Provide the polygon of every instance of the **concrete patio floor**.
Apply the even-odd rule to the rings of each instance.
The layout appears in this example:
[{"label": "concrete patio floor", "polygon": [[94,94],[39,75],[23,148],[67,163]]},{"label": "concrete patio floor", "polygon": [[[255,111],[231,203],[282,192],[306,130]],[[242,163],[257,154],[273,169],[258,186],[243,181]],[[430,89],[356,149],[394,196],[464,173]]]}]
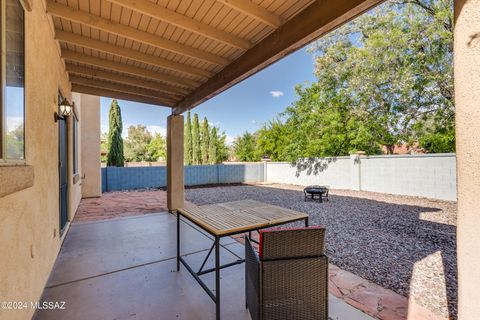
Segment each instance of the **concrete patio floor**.
[{"label": "concrete patio floor", "polygon": [[[42,301],[65,302],[65,310],[38,310],[34,319],[151,319],[214,319],[214,305],[210,298],[183,267],[180,272],[175,272],[176,260],[176,232],[175,217],[168,213],[158,213],[139,216],[81,223],[77,222],[72,224],[43,293]],[[221,277],[222,319],[251,319],[244,305],[244,264],[222,270]],[[208,236],[182,221],[182,253],[192,265],[199,267],[212,242]],[[341,320],[362,319],[373,319],[343,301],[331,295],[329,305],[331,318]],[[236,258],[231,252],[243,256],[243,245],[230,238],[224,238],[222,243],[221,258],[222,263],[232,261]],[[214,274],[203,276],[210,288],[214,288]],[[213,259],[209,260],[208,264],[213,265]]]}]

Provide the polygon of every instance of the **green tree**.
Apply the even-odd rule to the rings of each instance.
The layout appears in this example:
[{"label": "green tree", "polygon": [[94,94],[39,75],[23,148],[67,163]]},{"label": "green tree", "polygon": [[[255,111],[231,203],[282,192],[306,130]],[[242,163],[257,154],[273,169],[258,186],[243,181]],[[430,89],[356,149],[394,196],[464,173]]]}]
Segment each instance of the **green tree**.
[{"label": "green tree", "polygon": [[366,112],[361,112],[352,108],[348,98],[329,88],[321,81],[329,79],[322,78],[317,82],[306,88],[296,87],[298,98],[283,114],[287,119],[282,132],[289,141],[283,144],[278,143],[282,148],[281,160],[294,161],[301,157],[318,157],[341,156],[360,150],[373,154],[380,152],[380,146],[374,136],[376,128],[375,123]]},{"label": "green tree", "polygon": [[193,118],[192,139],[192,163],[195,164],[201,164],[201,140],[199,122],[198,114],[195,113]]},{"label": "green tree", "polygon": [[121,110],[118,104],[116,99],[113,99],[110,107],[109,114],[109,124],[108,145],[107,166],[111,166],[124,167],[124,157],[123,144],[122,133],[123,127],[122,123]]},{"label": "green tree", "polygon": [[218,163],[217,154],[217,142],[218,138],[217,133],[217,129],[216,127],[212,127],[210,131],[210,135],[209,139],[210,143],[209,142],[208,157],[208,163],[210,164],[214,164]]},{"label": "green tree", "polygon": [[125,159],[130,162],[145,161],[150,161],[149,153],[147,147],[149,145],[153,138],[151,134],[144,125],[138,125],[136,126],[130,126],[128,129],[128,135],[125,141]]},{"label": "green tree", "polygon": [[207,118],[205,116],[202,124],[201,137],[201,163],[204,164],[208,164],[209,162],[208,157],[210,138],[210,130]]},{"label": "green tree", "polygon": [[185,127],[184,156],[185,157],[184,161],[185,165],[192,165],[193,161],[192,139],[192,128],[190,111],[187,112],[187,117]]},{"label": "green tree", "polygon": [[228,146],[226,141],[227,137],[225,131],[223,131],[219,136],[218,134],[219,130],[217,127],[217,136],[216,147],[217,159],[217,163],[220,163],[224,161],[227,161],[229,157],[230,150]]},{"label": "green tree", "polygon": [[6,140],[7,156],[12,159],[24,159],[24,128],[23,124],[19,124],[15,129],[8,131],[6,135]]},{"label": "green tree", "polygon": [[301,157],[338,156],[361,150],[373,154],[381,152],[381,146],[386,146],[389,153],[393,152],[395,145],[405,143],[412,145],[418,144],[429,152],[452,152],[455,146],[454,131],[453,50],[453,13],[451,0],[398,0],[388,2],[318,40],[309,50],[315,55],[317,82],[296,87],[297,99],[281,114],[282,120],[267,124],[259,130],[257,144],[258,151],[277,160],[295,160]]},{"label": "green tree", "polygon": [[261,157],[265,156],[269,157],[272,161],[280,161],[284,160],[285,156],[285,148],[287,144],[290,140],[290,135],[285,124],[282,123],[280,119],[274,119],[263,125],[257,132],[257,152]]},{"label": "green tree", "polygon": [[103,163],[107,162],[107,157],[109,148],[108,145],[108,133],[103,132],[101,135],[100,145],[101,153],[101,162]]},{"label": "green tree", "polygon": [[256,139],[254,135],[246,131],[243,135],[236,138],[233,144],[233,148],[234,154],[237,160],[240,161],[250,162],[259,160],[256,150]]},{"label": "green tree", "polygon": [[156,133],[146,147],[147,151],[147,155],[146,160],[149,161],[154,161],[165,160],[166,158],[166,142],[165,137],[163,137],[160,133]]},{"label": "green tree", "polygon": [[394,150],[394,145],[422,138],[415,131],[416,123],[423,122],[424,133],[448,134],[437,129],[452,126],[454,119],[453,90],[453,71],[452,67],[453,55],[453,13],[451,0],[401,0],[392,2],[388,2],[367,14],[360,17],[317,42],[315,47],[317,76],[324,91],[325,85],[331,96],[339,98],[356,113],[367,113],[369,121],[375,121],[369,129],[374,131],[374,137],[379,144],[386,146],[390,154]]}]

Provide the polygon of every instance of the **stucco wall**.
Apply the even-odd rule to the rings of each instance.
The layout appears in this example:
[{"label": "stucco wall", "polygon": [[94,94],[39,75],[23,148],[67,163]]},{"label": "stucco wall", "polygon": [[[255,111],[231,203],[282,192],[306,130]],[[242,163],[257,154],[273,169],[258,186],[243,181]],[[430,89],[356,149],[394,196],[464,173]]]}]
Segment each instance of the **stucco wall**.
[{"label": "stucco wall", "polygon": [[480,285],[480,251],[478,247],[480,240],[480,169],[480,140],[479,136],[480,128],[480,0],[455,0],[454,65],[455,85],[456,125],[456,134],[458,197],[457,244],[459,297],[458,310],[459,319],[466,320],[475,320],[480,319],[480,309],[478,289]]},{"label": "stucco wall", "polygon": [[68,169],[69,175],[68,180],[68,221],[72,221],[79,204],[82,197],[82,182],[80,174],[82,173],[82,164],[81,160],[82,154],[82,144],[81,123],[83,122],[81,100],[81,95],[77,93],[72,93],[72,100],[75,106],[75,113],[79,121],[77,125],[77,170],[78,172],[76,177],[73,177],[73,165],[74,167],[73,158],[73,125],[74,117],[72,116],[67,118],[68,124],[67,128],[68,134],[68,142],[67,146],[68,150]]},{"label": "stucco wall", "polygon": [[100,134],[101,130],[100,125],[100,97],[82,94],[80,96],[81,100],[82,118],[80,123],[81,129],[81,146],[82,152],[81,156],[82,172],[82,197],[86,198],[93,197],[97,197],[101,196],[101,183]]},{"label": "stucco wall", "polygon": [[[46,14],[43,1],[32,1],[32,12],[25,12],[26,36],[26,67],[26,162],[34,168],[34,186],[0,198],[0,270],[0,296],[2,301],[37,301],[39,298],[56,257],[60,246],[59,223],[58,141],[58,127],[54,120],[53,114],[57,107],[57,96],[59,88],[66,97],[70,97],[70,86],[60,58],[57,45],[54,41],[52,27]],[[30,309],[19,311],[0,310],[0,319],[29,319],[34,311]]]}]

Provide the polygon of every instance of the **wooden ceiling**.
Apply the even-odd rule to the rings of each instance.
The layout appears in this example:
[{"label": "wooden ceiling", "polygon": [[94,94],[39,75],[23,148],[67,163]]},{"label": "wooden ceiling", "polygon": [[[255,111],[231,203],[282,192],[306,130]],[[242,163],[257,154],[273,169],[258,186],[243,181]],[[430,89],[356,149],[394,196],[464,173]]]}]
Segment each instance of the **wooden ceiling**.
[{"label": "wooden ceiling", "polygon": [[379,0],[166,0],[47,0],[47,11],[53,18],[56,38],[59,42],[73,91],[141,102],[170,107],[178,114],[192,108],[318,37],[382,1]]}]

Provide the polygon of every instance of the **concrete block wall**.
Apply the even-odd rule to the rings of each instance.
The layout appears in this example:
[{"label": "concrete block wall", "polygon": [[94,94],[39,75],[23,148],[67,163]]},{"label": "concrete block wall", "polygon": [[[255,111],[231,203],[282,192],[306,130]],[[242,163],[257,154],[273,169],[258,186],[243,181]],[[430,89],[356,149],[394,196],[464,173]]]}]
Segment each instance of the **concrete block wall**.
[{"label": "concrete block wall", "polygon": [[163,167],[110,167],[102,168],[102,178],[103,192],[149,188],[166,187],[166,166]]},{"label": "concrete block wall", "polygon": [[[443,200],[456,201],[456,161],[455,154],[433,154],[429,155],[358,156],[342,157],[301,161],[296,165],[286,162],[279,162],[203,165],[185,166],[184,171],[184,183],[188,186],[212,184],[258,182],[281,183],[299,185],[326,185],[335,189],[360,190],[385,193],[425,197]],[[112,167],[102,168],[102,192],[113,191],[166,187],[166,166],[156,166],[154,167],[126,167],[122,168]]]},{"label": "concrete block wall", "polygon": [[[264,182],[264,163],[246,163],[244,164],[232,164],[202,165],[184,166],[184,183],[188,186],[212,184],[229,183]],[[102,168],[102,192],[112,191],[129,190],[147,188],[154,188],[165,187],[167,184],[166,173],[167,175],[166,166],[154,166],[150,167],[110,167]]]},{"label": "concrete block wall", "polygon": [[454,154],[430,154],[432,155],[396,156],[378,156],[362,157],[360,166],[361,186],[361,190],[386,193],[416,196],[445,200],[456,201],[456,159]]},{"label": "concrete block wall", "polygon": [[264,182],[264,163],[247,163],[245,164],[236,164],[218,165],[218,178],[219,183],[227,183],[250,182]]},{"label": "concrete block wall", "polygon": [[282,183],[298,185],[326,185],[332,188],[341,189],[349,189],[353,186],[351,182],[353,170],[350,157],[337,157],[326,159],[318,159],[310,162],[306,161],[301,165],[293,165],[288,162],[267,162],[266,169],[266,182],[277,183]]},{"label": "concrete block wall", "polygon": [[[401,155],[361,156],[353,155],[349,157],[341,157],[311,161],[303,166],[296,166],[286,162],[270,162],[266,164],[266,182],[273,183],[283,183],[301,185],[326,185],[332,188],[354,190],[359,190],[404,195],[417,196],[450,201],[456,201],[456,159],[455,154],[430,154],[426,155]],[[315,165],[320,169],[315,172]]]}]

